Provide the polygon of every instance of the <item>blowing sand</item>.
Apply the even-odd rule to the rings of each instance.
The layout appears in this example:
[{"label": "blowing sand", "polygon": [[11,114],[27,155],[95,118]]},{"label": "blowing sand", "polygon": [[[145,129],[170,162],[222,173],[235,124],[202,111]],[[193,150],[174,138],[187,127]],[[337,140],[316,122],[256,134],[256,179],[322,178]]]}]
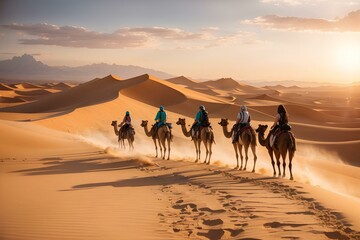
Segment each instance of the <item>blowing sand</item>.
[{"label": "blowing sand", "polygon": [[[0,239],[254,239],[360,239],[360,178],[359,174],[360,117],[356,111],[359,107],[356,96],[342,108],[337,104],[341,101],[346,102],[346,98],[338,97],[336,104],[331,104],[324,95],[317,93],[316,99],[322,104],[312,103],[315,98],[305,89],[266,89],[237,84],[229,79],[222,79],[208,83],[208,95],[203,85],[182,77],[173,82],[146,75],[126,80],[111,75],[76,86],[65,84],[49,84],[37,85],[29,83],[15,84],[16,88],[1,83],[0,96],[9,100],[0,103],[0,203]],[[220,118],[229,118],[232,124],[240,105],[244,101],[248,104],[254,127],[260,124],[271,124],[278,103],[284,103],[288,110],[298,145],[293,164],[294,181],[285,178],[272,178],[272,167],[265,148],[258,144],[257,149],[256,173],[249,172],[255,163],[250,152],[246,171],[235,170],[236,161],[230,138],[226,139],[219,124]],[[199,104],[205,105],[210,114],[216,143],[210,165],[194,163],[195,150],[190,139],[185,137],[176,122],[179,117],[186,118],[187,124],[191,124]],[[165,106],[169,117],[168,121],[173,123],[174,140],[171,144],[171,161],[154,158],[155,150],[153,143],[140,126],[141,120],[147,120],[151,123],[160,104]],[[118,149],[114,129],[110,125],[112,120],[120,120],[127,109],[131,112],[136,132],[134,152]],[[15,99],[23,92],[34,99],[18,103]],[[332,91],[348,93],[348,89],[338,89]],[[201,159],[205,157],[203,148]]]}]

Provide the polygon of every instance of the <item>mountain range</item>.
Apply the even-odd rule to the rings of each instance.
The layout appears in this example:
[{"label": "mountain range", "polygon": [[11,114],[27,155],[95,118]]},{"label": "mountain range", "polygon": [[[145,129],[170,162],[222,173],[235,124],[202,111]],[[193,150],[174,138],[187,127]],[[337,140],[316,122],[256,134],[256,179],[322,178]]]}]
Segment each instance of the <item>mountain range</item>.
[{"label": "mountain range", "polygon": [[120,65],[112,64],[112,65],[103,63],[87,65],[77,67],[59,66],[50,66],[36,60],[32,55],[25,54],[21,56],[16,56],[11,59],[0,61],[0,79],[5,80],[35,80],[42,81],[46,80],[57,81],[66,81],[81,82],[96,78],[100,76],[103,76],[111,74],[116,74],[126,79],[144,74],[149,74],[163,79],[175,77],[174,75],[160,71],[131,65]]}]

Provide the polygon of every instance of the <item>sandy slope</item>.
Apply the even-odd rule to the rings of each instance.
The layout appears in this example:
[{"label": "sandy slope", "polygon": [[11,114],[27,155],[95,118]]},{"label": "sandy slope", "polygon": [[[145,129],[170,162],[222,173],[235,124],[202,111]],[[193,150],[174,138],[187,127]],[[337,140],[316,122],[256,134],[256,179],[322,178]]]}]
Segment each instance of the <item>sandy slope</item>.
[{"label": "sandy slope", "polygon": [[[42,96],[37,94],[50,89],[53,85],[39,87],[25,84],[16,85],[23,90],[41,98],[36,101],[0,109],[0,125],[1,165],[1,183],[12,182],[1,186],[0,231],[8,239],[124,239],[182,239],[188,237],[196,239],[240,239],[244,238],[263,239],[269,238],[318,239],[346,239],[360,230],[359,201],[358,150],[360,146],[359,137],[358,119],[336,115],[314,109],[303,103],[286,103],[299,144],[293,165],[296,182],[272,178],[272,169],[268,155],[263,147],[258,146],[257,151],[258,158],[256,172],[262,174],[252,174],[215,166],[206,166],[190,163],[195,155],[193,144],[189,139],[184,137],[180,128],[174,124],[179,117],[184,117],[190,125],[199,105],[205,105],[210,114],[216,142],[213,148],[212,163],[234,166],[235,158],[230,139],[224,138],[221,127],[217,123],[223,116],[233,121],[239,109],[240,98],[255,102],[249,107],[254,126],[260,123],[271,124],[281,94],[265,95],[268,90],[251,88],[244,92],[214,89],[218,94],[207,95],[206,91],[198,92],[181,84],[182,77],[179,85],[147,75],[125,80],[111,75],[76,86],[70,86]],[[174,140],[171,150],[172,161],[168,162],[148,158],[154,154],[154,145],[140,127],[141,120],[153,121],[159,105],[164,105],[168,113],[169,121],[173,123]],[[127,110],[131,112],[136,131],[135,154],[110,150],[116,145],[116,137],[110,124],[112,120],[120,121]],[[9,99],[18,96],[14,91],[2,91]],[[250,153],[248,169],[253,167],[253,157]],[[14,122],[14,120],[36,120],[35,122]],[[149,159],[158,165],[147,166]],[[94,144],[102,149],[89,146],[85,142]],[[332,105],[323,105],[321,109],[329,109]],[[236,101],[228,96],[232,95],[236,96]],[[352,164],[346,166],[342,160]],[[320,188],[311,187],[309,183]]]}]

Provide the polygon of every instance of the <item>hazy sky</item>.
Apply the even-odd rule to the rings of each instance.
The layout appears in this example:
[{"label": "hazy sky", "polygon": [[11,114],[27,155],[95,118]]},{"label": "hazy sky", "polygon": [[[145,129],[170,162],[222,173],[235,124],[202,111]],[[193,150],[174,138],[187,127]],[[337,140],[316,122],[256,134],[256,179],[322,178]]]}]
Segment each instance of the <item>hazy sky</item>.
[{"label": "hazy sky", "polygon": [[197,79],[215,79],[223,77],[231,77],[238,80],[284,80],[348,82],[360,81],[360,0],[184,0],[180,1],[164,0],[95,1],[91,0],[23,0],[0,0],[0,60],[27,53],[36,55],[37,59],[49,65],[61,65],[76,66],[102,62],[111,64],[136,65],[163,71],[176,75],[183,75]]}]

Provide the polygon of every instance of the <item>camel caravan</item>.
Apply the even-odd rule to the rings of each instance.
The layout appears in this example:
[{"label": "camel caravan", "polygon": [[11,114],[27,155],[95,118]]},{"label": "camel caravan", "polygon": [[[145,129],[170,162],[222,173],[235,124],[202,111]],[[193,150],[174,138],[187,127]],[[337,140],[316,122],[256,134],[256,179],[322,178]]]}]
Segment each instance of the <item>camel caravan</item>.
[{"label": "camel caravan", "polygon": [[[221,119],[218,124],[222,127],[223,133],[225,137],[231,139],[235,153],[237,164],[235,169],[246,170],[249,157],[249,148],[251,149],[253,160],[252,172],[255,172],[257,157],[256,153],[257,137],[260,145],[266,148],[270,157],[273,168],[273,176],[276,177],[276,171],[274,157],[275,156],[278,169],[278,177],[285,177],[286,161],[287,154],[289,157],[289,163],[290,179],[293,180],[292,167],[292,162],[296,149],[296,143],[294,135],[291,131],[291,127],[288,123],[288,116],[285,107],[279,104],[274,123],[271,127],[272,128],[265,139],[265,135],[268,125],[263,125],[259,124],[258,128],[254,130],[250,123],[251,119],[246,106],[241,106],[240,111],[237,116],[236,123],[231,127],[230,132],[228,127],[229,123],[228,119]],[[188,130],[185,118],[179,118],[176,124],[180,126],[184,136],[190,138],[194,143],[196,154],[195,163],[201,160],[201,146],[204,145],[206,153],[204,163],[210,164],[212,153],[212,145],[215,144],[214,134],[208,118],[208,113],[203,105],[201,105],[193,123]],[[158,145],[160,152],[160,158],[170,160],[171,144],[173,139],[172,130],[172,124],[166,122],[167,116],[163,106],[160,106],[155,118],[155,122],[149,130],[148,120],[142,120],[141,127],[144,128],[145,134],[152,139],[155,147],[156,155],[156,159],[158,156]],[[131,117],[129,112],[127,111],[122,122],[118,125],[117,121],[112,121],[111,125],[114,127],[114,131],[118,139],[119,147],[125,148],[125,140],[127,140],[130,152],[134,149],[133,145],[135,133],[134,129],[131,123]],[[281,175],[280,158],[282,158],[283,164],[283,172]],[[239,164],[239,155],[241,161]]]}]

